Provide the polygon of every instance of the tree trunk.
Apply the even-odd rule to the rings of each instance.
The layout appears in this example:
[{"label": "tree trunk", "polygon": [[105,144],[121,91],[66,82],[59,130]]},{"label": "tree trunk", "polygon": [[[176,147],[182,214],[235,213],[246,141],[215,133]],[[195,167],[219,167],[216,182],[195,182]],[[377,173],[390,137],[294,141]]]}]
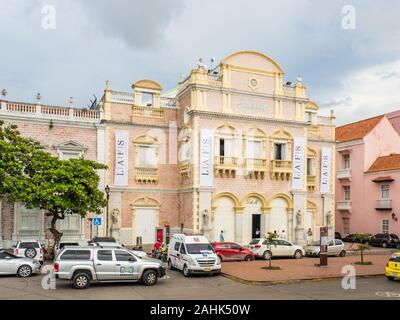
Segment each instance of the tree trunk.
[{"label": "tree trunk", "polygon": [[63,234],[63,233],[56,229],[56,223],[59,218],[58,215],[58,213],[53,213],[51,223],[51,228],[49,228],[49,230],[52,234],[54,238],[54,244],[51,253],[52,256],[54,256],[54,252],[55,248],[59,243]]}]

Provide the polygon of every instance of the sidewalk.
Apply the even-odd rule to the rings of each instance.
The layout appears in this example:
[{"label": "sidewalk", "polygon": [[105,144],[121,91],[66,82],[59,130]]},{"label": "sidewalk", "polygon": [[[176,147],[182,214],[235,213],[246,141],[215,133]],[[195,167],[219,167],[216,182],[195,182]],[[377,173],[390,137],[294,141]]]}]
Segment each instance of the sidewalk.
[{"label": "sidewalk", "polygon": [[248,262],[226,262],[222,264],[222,274],[230,278],[243,282],[257,284],[271,284],[305,280],[315,280],[342,277],[341,271],[343,266],[348,265],[352,265],[355,267],[357,276],[362,276],[383,275],[390,254],[366,255],[363,261],[371,261],[374,265],[364,266],[354,265],[354,262],[361,260],[359,256],[333,257],[328,257],[328,267],[321,268],[314,265],[319,263],[319,258],[287,259],[272,259],[272,266],[278,266],[282,270],[265,270],[260,268],[268,265],[268,261],[263,260],[259,260]]}]

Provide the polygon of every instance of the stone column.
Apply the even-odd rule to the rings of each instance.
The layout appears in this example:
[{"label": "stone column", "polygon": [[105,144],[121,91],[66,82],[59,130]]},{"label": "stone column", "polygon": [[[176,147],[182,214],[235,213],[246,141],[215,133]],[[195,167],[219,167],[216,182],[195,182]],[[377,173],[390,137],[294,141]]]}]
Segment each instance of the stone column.
[{"label": "stone column", "polygon": [[334,203],[334,198],[333,194],[324,194],[322,195],[323,199],[323,208],[324,226],[328,227],[328,238],[330,239],[334,239],[335,225]]},{"label": "stone column", "polygon": [[243,208],[236,208],[235,211],[235,239],[234,241],[240,244],[242,243],[243,239]]},{"label": "stone column", "polygon": [[294,227],[295,236],[293,240],[296,244],[302,245],[306,245],[306,240],[304,234],[304,216],[306,208],[306,197],[305,199],[306,193],[303,191],[292,191],[293,197],[293,215],[292,213],[294,223],[292,228]]},{"label": "stone column", "polygon": [[288,228],[287,232],[288,240],[292,242],[294,241],[293,223],[293,210],[288,210],[287,214],[288,222]]}]

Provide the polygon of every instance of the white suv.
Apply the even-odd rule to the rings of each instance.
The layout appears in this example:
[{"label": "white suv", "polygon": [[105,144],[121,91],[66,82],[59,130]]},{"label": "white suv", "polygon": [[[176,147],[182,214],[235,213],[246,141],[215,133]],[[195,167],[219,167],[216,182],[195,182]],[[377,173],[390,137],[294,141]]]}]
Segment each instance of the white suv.
[{"label": "white suv", "polygon": [[19,240],[15,246],[13,246],[14,250],[14,255],[20,257],[24,257],[34,259],[42,263],[44,259],[43,248],[39,241],[33,240]]},{"label": "white suv", "polygon": [[277,239],[269,246],[268,243],[268,239],[262,238],[258,238],[252,240],[249,244],[249,249],[258,257],[268,260],[274,257],[292,257],[296,259],[300,259],[305,255],[305,251],[302,246],[295,245],[288,241],[287,240]]}]

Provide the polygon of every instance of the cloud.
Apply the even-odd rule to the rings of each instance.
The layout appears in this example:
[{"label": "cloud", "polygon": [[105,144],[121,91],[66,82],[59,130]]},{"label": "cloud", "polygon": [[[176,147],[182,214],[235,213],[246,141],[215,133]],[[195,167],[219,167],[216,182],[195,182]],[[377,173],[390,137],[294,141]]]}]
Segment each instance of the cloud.
[{"label": "cloud", "polygon": [[400,109],[400,97],[399,93],[400,83],[400,59],[392,62],[376,65],[355,71],[346,76],[341,82],[341,90],[335,93],[336,99],[326,101],[322,106],[327,109],[334,108],[338,116],[338,124],[342,124],[366,118]]}]

